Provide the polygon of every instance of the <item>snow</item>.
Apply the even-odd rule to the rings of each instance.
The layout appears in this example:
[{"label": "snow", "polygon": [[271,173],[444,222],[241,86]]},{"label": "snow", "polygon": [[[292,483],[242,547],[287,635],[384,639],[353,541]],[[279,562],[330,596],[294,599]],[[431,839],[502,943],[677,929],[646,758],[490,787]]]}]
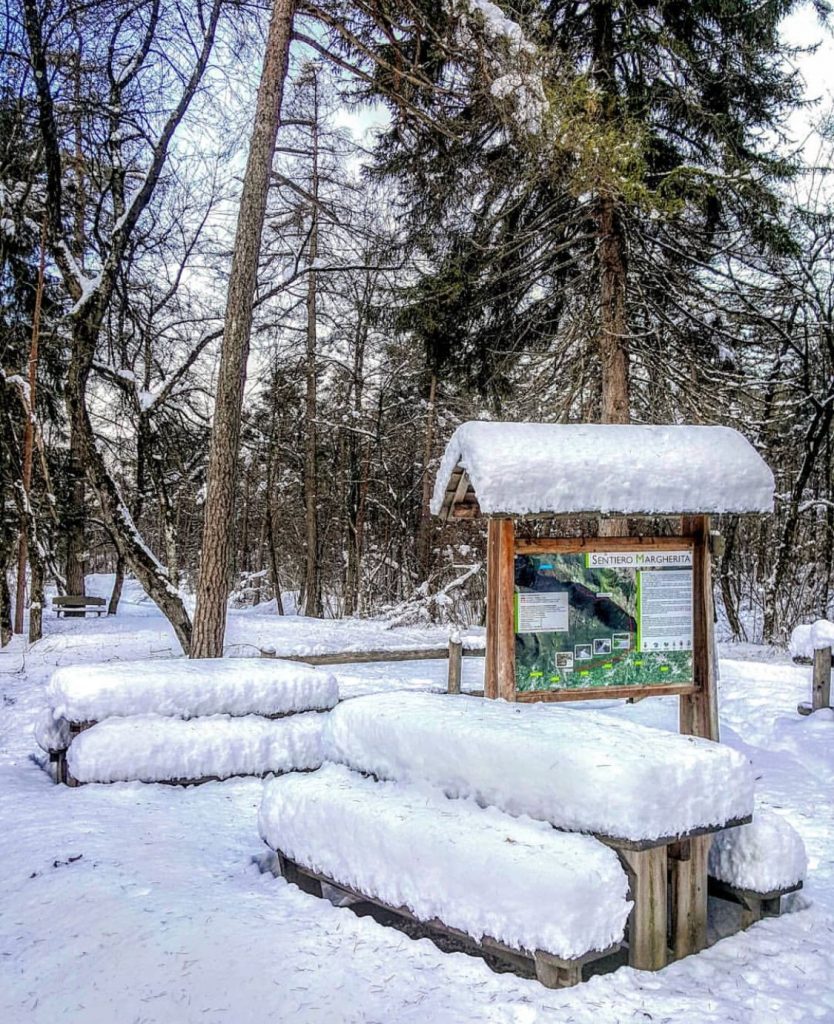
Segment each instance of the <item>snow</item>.
[{"label": "snow", "polygon": [[820,619],[811,624],[803,624],[794,628],[791,635],[789,647],[792,657],[813,659],[815,650],[834,648],[834,623],[824,619]]},{"label": "snow", "polygon": [[465,800],[450,800],[429,787],[373,781],[339,766],[327,765],[313,774],[285,776],[266,785],[259,817],[260,834],[266,842],[300,864],[393,907],[405,906],[424,922],[435,918],[479,940],[487,935],[517,950],[542,950],[569,959],[620,942],[629,910],[628,881],[615,853],[590,837],[558,833],[542,823],[516,819]]},{"label": "snow", "polygon": [[530,42],[526,41],[522,28],[519,24],[506,16],[500,7],[488,0],[468,0],[468,7],[473,12],[479,12],[483,19],[484,30],[486,35],[490,40],[503,39],[507,42],[511,52],[516,53],[524,51],[529,53],[534,52],[534,48]]},{"label": "snow", "polygon": [[39,747],[46,752],[63,750],[68,747],[70,738],[69,725],[66,719],[54,717],[50,709],[45,709],[39,716],[33,728],[34,738]]},{"label": "snow", "polygon": [[694,737],[676,735],[591,712],[579,716],[570,710],[438,694],[390,693],[356,698],[342,703],[329,714],[324,736],[325,758],[384,779],[426,782],[442,788],[449,797],[470,797],[514,815],[527,815],[562,828],[633,840],[656,839],[749,816],[753,806],[753,775],[745,758],[727,747]]},{"label": "snow", "polygon": [[55,671],[49,685],[49,697],[54,716],[72,721],[98,721],[113,716],[152,714],[189,718],[208,715],[274,715],[332,708],[338,701],[338,683],[330,673],[307,665],[272,659],[237,658],[233,659],[188,659],[151,660],[62,667]]},{"label": "snow", "polygon": [[773,503],[774,482],[772,473],[750,443],[739,432],[723,426],[626,426],[620,425],[469,422],[458,427],[449,441],[438,470],[430,511],[440,514],[450,477],[459,464],[466,470],[483,514],[594,513],[655,514],[771,512]]},{"label": "snow", "polygon": [[251,715],[237,718],[224,715],[185,720],[148,714],[127,718],[110,718],[80,733],[68,748],[67,759],[71,774],[80,782],[160,781],[214,777],[223,779],[239,775],[264,775],[268,773],[315,769],[322,763],[321,738],[325,715],[312,712],[274,720]]},{"label": "snow", "polygon": [[[45,683],[56,664],[169,655],[174,636],[164,619],[128,579],[125,604],[116,618],[46,619],[47,638],[27,651],[17,638],[0,653],[0,1016],[4,1024],[111,1024],[122,1021],[162,1024],[216,1024],[266,1019],[301,1024],[332,1022],[419,1024],[631,1024],[666,1021],[693,1024],[799,1024],[834,1021],[834,827],[830,810],[834,779],[834,712],[798,717],[795,705],[807,697],[808,668],[794,666],[787,651],[749,645],[721,645],[719,707],[722,739],[752,760],[757,780],[757,806],[775,810],[801,834],[810,862],[805,888],[781,901],[787,912],[724,938],[738,926],[738,908],[710,899],[710,948],[653,974],[624,968],[572,989],[554,991],[510,974],[493,974],[481,960],[447,952],[300,892],[251,864],[263,849],[256,823],[264,783],[255,779],[235,779],[184,789],[128,782],[74,789],[54,785],[37,764],[31,726],[47,705]],[[430,645],[440,636],[436,630],[389,631],[385,623],[370,620],[320,621],[229,609],[227,643],[272,643],[278,650]],[[445,662],[349,665],[351,686],[383,692],[403,685],[444,685]],[[676,730],[677,700],[653,697],[631,706],[611,700],[595,702],[595,714]],[[482,686],[483,658],[463,659],[471,686]],[[106,594],[110,581],[98,577],[89,590]],[[587,706],[577,703],[568,712],[582,718]]]},{"label": "snow", "polygon": [[807,868],[807,859],[802,839],[793,827],[779,815],[767,809],[758,808],[751,823],[721,832],[713,839],[709,859],[709,870],[711,875],[735,887],[765,893],[787,888],[803,881]]}]

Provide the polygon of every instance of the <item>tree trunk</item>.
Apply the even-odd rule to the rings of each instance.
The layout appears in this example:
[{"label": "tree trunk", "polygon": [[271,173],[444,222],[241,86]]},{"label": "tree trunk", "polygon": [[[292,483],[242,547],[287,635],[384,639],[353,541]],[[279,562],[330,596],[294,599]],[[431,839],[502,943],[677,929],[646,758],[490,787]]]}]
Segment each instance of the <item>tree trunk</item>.
[{"label": "tree trunk", "polygon": [[42,630],[44,598],[44,565],[41,551],[40,551],[37,543],[30,545],[30,605],[28,638],[30,643],[34,643],[42,639]]},{"label": "tree trunk", "polygon": [[630,423],[629,392],[629,373],[626,310],[626,266],[625,243],[621,221],[613,200],[604,198],[599,201],[597,220],[599,261],[600,314],[598,345],[601,373],[601,391],[600,402],[601,422],[616,424]]},{"label": "tree trunk", "polygon": [[801,500],[824,442],[828,437],[834,418],[834,396],[829,401],[817,407],[805,435],[804,454],[800,469],[792,487],[779,542],[776,547],[776,562],[765,584],[763,628],[763,639],[765,643],[772,642],[781,631],[777,630],[777,600],[791,563],[801,514]]},{"label": "tree trunk", "polygon": [[319,513],[317,431],[317,275],[314,268],[318,253],[319,229],[318,206],[319,175],[318,162],[318,135],[319,129],[318,82],[315,70],[313,76],[313,102],[311,170],[310,194],[312,198],[308,261],[306,308],[306,337],[305,360],[306,393],[305,398],[305,444],[303,481],[305,516],[305,546],[304,611],[307,616],[322,617],[321,583],[319,559]]},{"label": "tree trunk", "polygon": [[[596,223],[599,287],[599,321],[597,331],[597,349],[600,372],[599,395],[600,422],[625,425],[630,422],[629,383],[629,365],[626,306],[627,269],[625,239],[621,217],[614,197],[609,194],[606,185],[602,183],[596,201]],[[616,121],[618,100],[613,48],[613,7],[604,0],[596,0],[591,9],[594,29],[592,77],[601,94],[600,113],[604,128]],[[622,518],[600,520],[599,535],[607,537],[628,535],[628,521]]]},{"label": "tree trunk", "polygon": [[733,589],[733,582],[731,574],[739,521],[737,516],[728,516],[724,532],[724,550],[721,557],[719,572],[719,578],[723,604],[732,635],[734,640],[747,639],[738,615],[737,602]]},{"label": "tree trunk", "polygon": [[[84,467],[97,496],[105,524],[116,546],[117,554],[122,557],[147,593],[169,620],[185,653],[189,653],[191,645],[191,622],[184,606],[166,571],[143,541],[125,504],[98,448],[86,406],[86,390],[97,333],[97,311],[91,310],[87,317],[76,320],[73,324],[72,356],[70,362],[65,393],[69,418],[77,427],[80,465]],[[68,585],[68,592],[74,592]]]},{"label": "tree trunk", "polygon": [[437,378],[435,373],[431,373],[427,406],[422,465],[421,486],[420,520],[418,528],[418,571],[422,580],[428,579],[431,567],[432,530],[433,522],[430,512],[430,502],[432,490],[432,483],[429,471],[434,440],[435,410]]},{"label": "tree trunk", "polygon": [[108,616],[116,615],[122,592],[124,579],[124,557],[117,555],[114,583],[109,600],[107,612]]},{"label": "tree trunk", "polygon": [[241,413],[263,223],[285,80],[295,0],[274,0],[240,205],[227,300],[215,412],[210,447],[201,555],[194,628],[193,657],[221,657],[223,648],[234,523],[233,514]]},{"label": "tree trunk", "polygon": [[0,565],[0,648],[5,647],[11,640],[13,635],[12,624],[12,607],[11,596],[7,581],[5,565]]},{"label": "tree trunk", "polygon": [[367,490],[367,456],[363,456],[363,449],[367,451],[368,446],[360,441],[358,430],[361,419],[363,401],[364,369],[365,350],[368,332],[364,320],[366,310],[363,304],[362,314],[363,321],[357,331],[355,339],[353,367],[353,393],[354,429],[349,432],[348,440],[347,535],[347,555],[344,590],[344,615],[349,616],[359,611],[365,501]]},{"label": "tree trunk", "polygon": [[[44,219],[41,233],[40,254],[28,365],[28,384],[27,411],[23,443],[22,480],[25,503],[28,507],[32,475],[34,443],[34,431],[39,339],[45,269],[46,241],[46,219]],[[23,633],[26,567],[28,554],[28,516],[20,520],[14,630],[18,633]],[[41,570],[41,590],[43,574]],[[34,581],[32,598],[34,601]]]}]

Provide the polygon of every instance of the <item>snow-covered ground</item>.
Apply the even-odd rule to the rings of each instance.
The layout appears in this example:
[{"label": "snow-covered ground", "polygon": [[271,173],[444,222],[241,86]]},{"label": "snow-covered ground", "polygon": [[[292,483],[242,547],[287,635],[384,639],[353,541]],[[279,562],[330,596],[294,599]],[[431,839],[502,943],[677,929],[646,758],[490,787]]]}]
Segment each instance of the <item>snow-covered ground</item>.
[{"label": "snow-covered ground", "polygon": [[[281,880],[260,874],[252,859],[263,851],[256,824],[263,784],[256,780],[233,780],[187,789],[128,783],[70,789],[55,786],[37,764],[32,726],[46,704],[46,683],[54,666],[110,659],[170,657],[178,651],[172,634],[155,608],[131,590],[116,619],[56,620],[49,615],[45,640],[24,655],[17,643],[0,655],[0,1023],[71,1021],[75,1024],[184,1024],[268,1020],[295,1024],[465,1022],[749,1022],[834,1021],[834,711],[801,718],[795,704],[808,698],[810,669],[793,666],[786,654],[749,647],[723,647],[720,687],[722,739],[752,759],[758,802],[791,823],[804,839],[810,875],[804,890],[786,901],[791,912],[754,926],[654,975],[623,968],[571,990],[551,991],[510,974],[495,975],[478,959],[451,954],[301,893]],[[251,646],[273,646],[280,652],[414,646],[445,642],[446,630],[387,630],[381,623],[323,622],[245,611],[230,614],[229,653],[252,654]],[[336,668],[342,694],[445,685],[444,661]],[[637,705],[598,701],[595,708],[645,724],[675,728],[675,700],[660,697]],[[464,683],[477,687],[483,659],[464,660]],[[571,713],[584,714],[585,705],[570,705]]]}]

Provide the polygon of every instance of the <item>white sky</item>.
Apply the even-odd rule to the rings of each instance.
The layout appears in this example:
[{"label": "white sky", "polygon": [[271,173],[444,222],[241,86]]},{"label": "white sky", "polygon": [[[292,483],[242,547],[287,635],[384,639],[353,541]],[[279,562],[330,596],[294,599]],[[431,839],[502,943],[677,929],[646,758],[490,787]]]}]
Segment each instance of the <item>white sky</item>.
[{"label": "white sky", "polygon": [[818,101],[813,108],[797,112],[789,121],[796,142],[804,146],[807,161],[813,165],[819,149],[819,139],[813,131],[814,124],[834,103],[834,38],[831,27],[825,28],[821,26],[810,4],[806,4],[783,23],[783,37],[789,45],[808,46],[819,44],[816,53],[800,56],[796,62],[806,82],[806,98]]}]

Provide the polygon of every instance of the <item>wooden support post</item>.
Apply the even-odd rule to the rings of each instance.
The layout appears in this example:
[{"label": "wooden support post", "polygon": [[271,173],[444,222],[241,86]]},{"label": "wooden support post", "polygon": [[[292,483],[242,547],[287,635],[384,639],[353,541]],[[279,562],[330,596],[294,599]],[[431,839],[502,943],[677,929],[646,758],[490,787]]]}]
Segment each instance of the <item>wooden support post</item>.
[{"label": "wooden support post", "polygon": [[499,551],[498,555],[500,588],[498,594],[497,619],[498,647],[497,657],[498,667],[498,696],[508,701],[516,701],[515,647],[515,616],[514,603],[515,569],[514,525],[512,519],[501,519],[499,523]]},{"label": "wooden support post", "polygon": [[693,537],[693,680],[697,688],[694,693],[681,696],[679,722],[681,733],[719,741],[714,634],[714,609],[711,570],[709,516],[683,516],[682,521],[682,535]]},{"label": "wooden support post", "polygon": [[537,951],[534,956],[534,965],[537,980],[545,987],[553,989],[570,987],[580,983],[582,979],[581,973],[582,969],[581,962],[571,963],[564,962]]},{"label": "wooden support post", "polygon": [[447,685],[448,694],[461,694],[462,664],[462,651],[463,645],[459,637],[455,636],[450,638],[449,643],[449,651]]},{"label": "wooden support post", "polygon": [[762,919],[763,915],[762,901],[755,898],[748,898],[742,905],[740,922],[740,926],[742,930],[749,928],[752,924],[756,923]]},{"label": "wooden support post", "polygon": [[708,857],[712,838],[711,834],[691,838],[670,848],[669,853],[670,890],[672,906],[672,946],[675,959],[699,952],[707,946]]},{"label": "wooden support post", "polygon": [[811,703],[812,711],[830,707],[831,699],[832,649],[829,647],[815,650],[814,655],[812,685],[812,699]]},{"label": "wooden support post", "polygon": [[322,886],[319,880],[311,877],[302,870],[293,862],[283,856],[280,852],[276,851],[276,857],[281,876],[289,883],[294,884],[305,893],[322,898]]},{"label": "wooden support post", "polygon": [[489,519],[488,524],[487,557],[487,587],[485,697],[515,700],[515,649],[514,594],[515,562],[514,527],[511,519]]},{"label": "wooden support post", "polygon": [[629,964],[638,970],[658,970],[665,966],[668,958],[667,939],[667,849],[662,845],[641,851],[617,850],[629,876],[632,899],[634,903],[629,919]]},{"label": "wooden support post", "polygon": [[497,669],[497,601],[500,582],[499,577],[498,549],[499,545],[499,520],[489,518],[487,526],[487,567],[486,624],[486,640],[484,686],[484,697],[493,699],[498,696]]}]

